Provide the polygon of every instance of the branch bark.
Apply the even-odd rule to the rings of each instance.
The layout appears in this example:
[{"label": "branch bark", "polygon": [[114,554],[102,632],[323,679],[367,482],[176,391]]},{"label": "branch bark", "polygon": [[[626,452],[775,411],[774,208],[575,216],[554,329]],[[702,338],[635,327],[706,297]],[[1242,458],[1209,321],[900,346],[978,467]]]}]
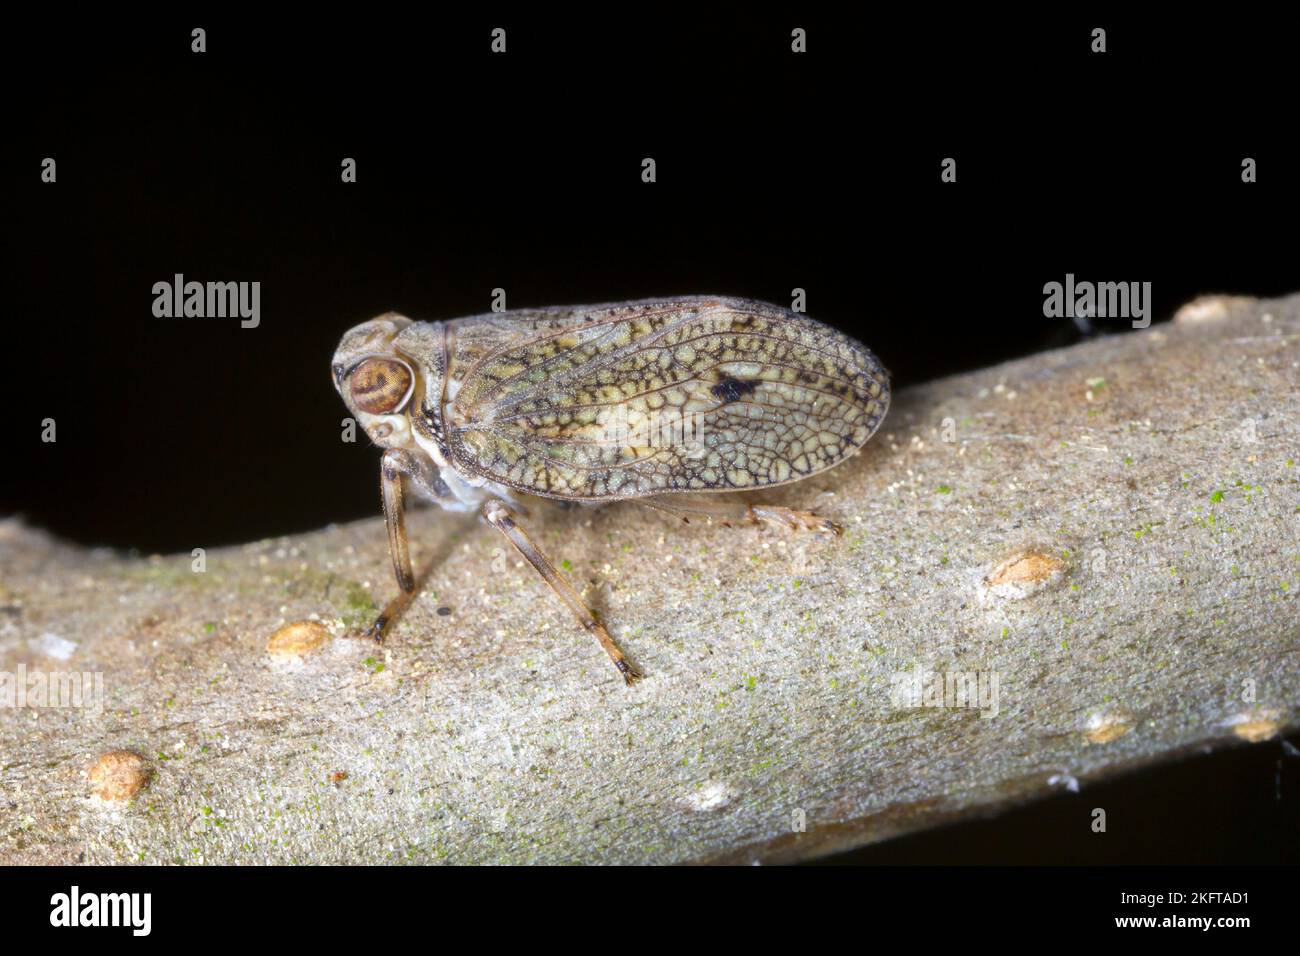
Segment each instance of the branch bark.
[{"label": "branch bark", "polygon": [[[644,508],[536,509],[528,526],[593,601],[647,679],[631,689],[492,528],[441,512],[411,515],[415,560],[428,567],[424,587],[381,649],[353,637],[394,591],[380,519],[210,552],[200,573],[189,556],[130,558],[72,547],[11,520],[0,526],[0,671],[100,673],[103,706],[0,708],[0,862],[571,862],[783,861],[801,859],[978,813],[1195,749],[1270,737],[1297,725],[1300,650],[1300,295],[1281,300],[1199,299],[1166,326],[1044,354],[901,391],[880,433],[854,461],[766,500],[819,511],[846,526],[841,540],[677,521]],[[103,754],[124,749],[143,756],[149,784],[128,800],[93,795],[87,772]],[[931,676],[975,679],[976,707],[931,697]],[[280,626],[308,619],[320,627],[300,629],[267,645]],[[110,757],[115,785],[134,762]]]}]

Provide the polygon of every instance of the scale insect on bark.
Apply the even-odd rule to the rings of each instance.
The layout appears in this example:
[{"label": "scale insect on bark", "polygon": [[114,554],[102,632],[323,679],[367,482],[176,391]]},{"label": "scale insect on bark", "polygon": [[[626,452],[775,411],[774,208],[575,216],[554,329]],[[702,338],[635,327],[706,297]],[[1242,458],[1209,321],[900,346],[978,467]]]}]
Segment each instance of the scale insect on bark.
[{"label": "scale insect on bark", "polygon": [[583,306],[517,310],[435,322],[418,322],[390,312],[346,332],[332,360],[332,380],[355,419],[380,448],[382,499],[392,561],[401,592],[366,632],[377,641],[415,586],[403,516],[408,488],[449,510],[477,511],[513,545],[602,646],[629,685],[641,676],[588,605],[518,521],[530,496],[591,505],[629,499],[683,518],[712,517],[727,522],[765,522],[834,536],[841,529],[825,517],[720,493],[761,491],[819,474],[857,453],[875,432],[889,407],[889,374],[867,347],[803,315],[767,303],[723,297],[699,296]]}]

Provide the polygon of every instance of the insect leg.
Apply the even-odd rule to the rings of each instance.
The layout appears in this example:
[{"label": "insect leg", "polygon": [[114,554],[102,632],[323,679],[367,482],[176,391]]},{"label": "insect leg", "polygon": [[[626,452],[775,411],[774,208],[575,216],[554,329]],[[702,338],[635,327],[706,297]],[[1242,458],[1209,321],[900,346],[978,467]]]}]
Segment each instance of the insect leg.
[{"label": "insect leg", "polygon": [[500,499],[490,499],[482,505],[482,512],[487,520],[505,535],[524,558],[528,560],[552,589],[569,608],[584,628],[595,636],[620,672],[629,686],[642,676],[617,646],[594,610],[585,603],[575,589],[559,573],[550,560],[516,521],[509,507]]},{"label": "insect leg", "polygon": [[792,530],[807,530],[837,536],[842,534],[843,528],[835,522],[809,511],[798,510],[772,505],[755,504],[748,507],[748,519],[756,523],[765,522],[782,525]]},{"label": "insect leg", "polygon": [[691,517],[712,518],[726,524],[743,522],[776,524],[791,530],[808,530],[824,534],[839,535],[843,529],[835,522],[808,511],[802,511],[774,505],[752,504],[736,499],[729,500],[711,497],[684,497],[669,495],[661,495],[634,500],[650,508],[674,515],[688,523]]},{"label": "insect leg", "polygon": [[451,498],[452,494],[431,463],[425,458],[401,449],[387,449],[381,458],[381,488],[383,508],[388,532],[390,555],[401,593],[389,603],[364,634],[382,643],[384,629],[409,600],[415,589],[416,583],[410,560],[408,541],[404,520],[404,500],[403,479],[408,478],[427,494],[436,499]]},{"label": "insect leg", "polygon": [[390,553],[396,578],[401,589],[408,594],[413,592],[415,584],[409,553],[408,542],[404,520],[404,503],[403,476],[406,472],[405,452],[390,448],[383,455],[381,461],[381,485],[382,503],[388,535]]}]

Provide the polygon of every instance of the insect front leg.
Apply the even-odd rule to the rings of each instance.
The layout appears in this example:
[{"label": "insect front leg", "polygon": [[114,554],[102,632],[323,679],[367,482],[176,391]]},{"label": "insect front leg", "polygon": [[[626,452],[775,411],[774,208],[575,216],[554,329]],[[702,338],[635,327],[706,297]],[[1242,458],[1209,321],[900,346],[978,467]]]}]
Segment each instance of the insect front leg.
[{"label": "insect front leg", "polygon": [[517,522],[515,516],[505,502],[498,499],[490,499],[482,505],[482,512],[487,520],[506,536],[523,557],[528,560],[551,588],[570,609],[584,629],[593,634],[610,657],[629,686],[642,676],[617,646],[594,610],[584,602],[578,593],[559,573],[552,562]]},{"label": "insect front leg", "polygon": [[731,500],[708,497],[681,497],[670,495],[660,495],[635,500],[647,507],[677,516],[688,523],[692,517],[711,518],[726,524],[745,522],[775,524],[791,530],[807,530],[830,535],[840,535],[843,529],[835,522],[811,512],[764,504],[752,504],[736,499]]},{"label": "insect front leg", "polygon": [[404,479],[409,479],[422,491],[436,500],[453,499],[452,493],[429,460],[423,456],[401,449],[387,449],[381,458],[381,494],[389,541],[390,554],[396,578],[401,591],[383,610],[364,635],[382,643],[384,629],[409,601],[415,590],[416,582],[411,563],[404,519]]}]

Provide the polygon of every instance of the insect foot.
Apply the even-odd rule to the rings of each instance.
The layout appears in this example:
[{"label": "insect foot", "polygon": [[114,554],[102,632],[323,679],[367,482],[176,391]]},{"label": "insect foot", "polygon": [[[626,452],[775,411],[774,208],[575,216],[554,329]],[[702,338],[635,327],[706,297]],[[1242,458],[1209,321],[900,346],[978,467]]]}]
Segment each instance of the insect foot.
[{"label": "insect foot", "polygon": [[362,632],[362,637],[371,639],[377,644],[383,644],[383,635],[384,629],[388,623],[387,618],[381,616]]},{"label": "insect foot", "polygon": [[633,665],[629,661],[625,659],[615,661],[616,665],[622,674],[627,685],[631,686],[642,679],[644,675]]},{"label": "insect foot", "polygon": [[753,505],[749,508],[748,518],[755,523],[764,522],[781,526],[793,531],[805,530],[838,537],[843,531],[842,527],[829,519],[819,516],[812,512],[796,510],[777,506]]},{"label": "insect foot", "polygon": [[403,611],[411,601],[412,595],[404,591],[399,591],[396,597],[390,600],[371,625],[362,632],[361,637],[371,639],[377,644],[382,644],[388,628]]}]

